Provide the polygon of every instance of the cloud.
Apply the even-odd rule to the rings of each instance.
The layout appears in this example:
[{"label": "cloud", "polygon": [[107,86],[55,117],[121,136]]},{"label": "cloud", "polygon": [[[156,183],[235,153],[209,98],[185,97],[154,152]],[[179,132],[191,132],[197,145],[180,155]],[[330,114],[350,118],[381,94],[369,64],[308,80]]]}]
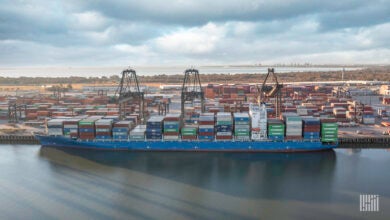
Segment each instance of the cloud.
[{"label": "cloud", "polygon": [[155,41],[156,47],[164,52],[183,54],[205,54],[210,53],[214,51],[217,43],[224,37],[226,31],[223,26],[218,26],[212,23],[207,24],[207,25],[200,27],[181,30],[159,37]]},{"label": "cloud", "polygon": [[348,63],[388,63],[390,29],[390,4],[383,0],[364,1],[360,0],[330,1],[306,0],[244,0],[240,1],[224,0],[207,1],[203,0],[176,0],[168,2],[161,0],[148,1],[120,0],[107,1],[93,0],[43,1],[45,0],[25,1],[3,0],[0,6],[0,66],[49,65],[126,65],[130,64],[159,65],[188,65],[271,62],[285,62]]}]

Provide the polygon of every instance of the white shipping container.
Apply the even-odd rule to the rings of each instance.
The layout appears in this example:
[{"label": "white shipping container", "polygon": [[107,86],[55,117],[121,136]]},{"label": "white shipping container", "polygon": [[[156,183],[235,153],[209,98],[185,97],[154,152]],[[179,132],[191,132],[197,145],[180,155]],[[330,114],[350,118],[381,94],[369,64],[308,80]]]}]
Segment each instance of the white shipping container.
[{"label": "white shipping container", "polygon": [[63,135],[63,131],[62,128],[49,128],[48,130],[48,134],[51,135]]},{"label": "white shipping container", "polygon": [[163,138],[165,140],[179,140],[179,135],[164,135]]},{"label": "white shipping container", "polygon": [[112,130],[107,128],[102,129],[104,128],[98,128],[97,127],[96,132],[109,132]]},{"label": "white shipping container", "polygon": [[77,130],[78,126],[77,124],[75,125],[64,125],[64,128],[76,128]]},{"label": "white shipping container", "polygon": [[227,136],[232,135],[232,132],[217,132],[216,135],[219,136]]}]

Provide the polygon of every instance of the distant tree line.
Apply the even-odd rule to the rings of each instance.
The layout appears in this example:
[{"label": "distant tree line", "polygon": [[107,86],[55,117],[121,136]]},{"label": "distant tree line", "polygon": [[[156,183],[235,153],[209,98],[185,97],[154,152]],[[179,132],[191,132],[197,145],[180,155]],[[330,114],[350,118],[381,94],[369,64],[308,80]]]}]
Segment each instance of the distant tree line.
[{"label": "distant tree line", "polygon": [[[118,84],[120,80],[119,75],[114,75],[107,77],[106,76],[100,77],[74,77],[76,76],[68,77],[21,77],[17,78],[7,77],[0,77],[0,85],[35,85],[58,84],[66,85],[88,83],[104,84],[113,83]],[[280,82],[293,82],[316,81],[340,81],[342,76],[341,71],[335,71],[331,72],[310,72],[288,73],[276,73]],[[251,74],[201,74],[200,77],[203,84],[206,84],[210,82],[215,83],[262,83],[265,77],[265,74]],[[350,71],[346,71],[344,75],[344,80],[365,80],[390,81],[390,66],[385,66],[383,67],[374,67],[358,70]],[[183,75],[177,75],[159,74],[161,75],[142,76],[138,76],[139,82],[142,83],[180,84],[181,84],[183,79]]]}]

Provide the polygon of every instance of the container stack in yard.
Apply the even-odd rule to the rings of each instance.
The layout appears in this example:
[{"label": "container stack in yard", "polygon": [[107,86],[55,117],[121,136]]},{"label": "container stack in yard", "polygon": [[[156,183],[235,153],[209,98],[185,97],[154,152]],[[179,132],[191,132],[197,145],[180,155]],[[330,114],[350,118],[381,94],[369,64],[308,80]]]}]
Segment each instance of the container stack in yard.
[{"label": "container stack in yard", "polygon": [[234,113],[234,136],[236,140],[245,141],[249,141],[250,139],[250,121],[249,114],[247,113]]},{"label": "container stack in yard", "polygon": [[320,120],[317,118],[304,118],[303,121],[303,138],[312,140],[313,139],[319,139],[320,137],[320,133],[321,129],[320,124]]},{"label": "container stack in yard", "polygon": [[285,126],[282,120],[278,119],[268,119],[268,138],[275,141],[280,141],[284,140],[285,128]]},{"label": "container stack in yard", "polygon": [[214,113],[201,113],[199,119],[199,133],[198,138],[199,140],[210,141],[214,140],[215,132],[214,126],[215,122],[215,117]]},{"label": "container stack in yard", "polygon": [[338,126],[336,121],[337,120],[329,118],[331,119],[321,119],[321,138],[322,142],[337,142],[338,140]]},{"label": "container stack in yard", "polygon": [[232,135],[233,123],[232,116],[230,112],[218,112],[216,116],[216,139],[219,140],[230,140],[232,139]]},{"label": "container stack in yard", "polygon": [[147,122],[146,127],[146,138],[150,140],[160,140],[162,139],[163,127],[163,123],[164,117],[162,116],[151,116]]},{"label": "container stack in yard", "polygon": [[112,129],[113,119],[100,119],[95,122],[95,130],[96,140],[108,140],[112,139]]},{"label": "container stack in yard", "polygon": [[177,140],[179,139],[180,125],[180,114],[174,114],[170,113],[172,114],[167,114],[164,119],[163,131],[164,133],[164,140]]},{"label": "container stack in yard", "polygon": [[[112,133],[113,139],[119,141],[128,140],[128,135],[131,128],[134,123],[130,121],[120,121],[113,124]],[[143,135],[142,140],[144,140],[144,136]]]}]

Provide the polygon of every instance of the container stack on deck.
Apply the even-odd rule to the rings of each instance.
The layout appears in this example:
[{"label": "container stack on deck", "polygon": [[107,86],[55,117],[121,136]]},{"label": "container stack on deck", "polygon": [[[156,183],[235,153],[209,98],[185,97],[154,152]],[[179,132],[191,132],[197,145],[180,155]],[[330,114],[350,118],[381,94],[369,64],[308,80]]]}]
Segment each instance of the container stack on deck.
[{"label": "container stack on deck", "polygon": [[79,138],[82,140],[91,140],[95,139],[95,122],[97,119],[98,118],[90,117],[79,121]]},{"label": "container stack on deck", "polygon": [[320,131],[321,129],[320,124],[320,120],[317,118],[304,118],[303,121],[303,138],[306,139],[312,140],[315,139],[319,139],[320,137]]},{"label": "container stack on deck", "polygon": [[[112,130],[113,138],[113,139],[117,141],[121,141],[128,140],[129,131],[134,123],[130,121],[121,121],[114,123]],[[144,136],[143,135],[142,140],[144,140]]]},{"label": "container stack on deck", "polygon": [[78,125],[81,118],[72,118],[64,121],[64,136],[72,138],[76,138],[77,139],[79,135],[78,130]]},{"label": "container stack on deck", "polygon": [[64,119],[52,119],[47,122],[48,132],[49,135],[63,135],[63,125]]},{"label": "container stack on deck", "polygon": [[216,139],[219,140],[231,140],[232,138],[233,123],[232,116],[230,112],[218,112],[216,116]]},{"label": "container stack on deck", "polygon": [[249,114],[247,113],[234,113],[234,135],[236,140],[245,141],[249,141],[250,139],[250,121]]},{"label": "container stack on deck", "polygon": [[268,127],[268,138],[272,140],[279,141],[280,141],[284,140],[285,130],[285,125],[282,120],[276,119],[268,119],[268,123],[267,121]]},{"label": "container stack on deck", "polygon": [[164,136],[164,140],[179,140],[180,128],[180,114],[167,114],[164,119],[164,126],[163,124],[164,130],[163,128]]},{"label": "container stack on deck", "polygon": [[113,119],[100,119],[95,122],[95,128],[96,140],[108,140],[112,139],[112,129]]},{"label": "container stack on deck", "polygon": [[286,132],[285,139],[288,140],[298,140],[302,139],[302,118],[299,116],[293,114],[289,114],[287,115],[283,115],[283,118],[285,122],[286,126]]},{"label": "container stack on deck", "polygon": [[210,141],[214,140],[215,134],[214,123],[215,125],[215,117],[214,113],[201,113],[199,119],[199,132],[198,139],[201,140],[206,141]]},{"label": "container stack on deck", "polygon": [[337,142],[338,140],[338,127],[337,123],[335,119],[321,119],[321,141],[324,142]]},{"label": "container stack on deck", "polygon": [[162,140],[163,129],[163,125],[164,117],[162,116],[153,116],[147,121],[146,130],[146,138],[150,140]]},{"label": "container stack on deck", "polygon": [[143,141],[145,140],[146,126],[147,125],[137,125],[135,128],[130,131],[129,139],[132,141]]},{"label": "container stack on deck", "polygon": [[181,130],[182,140],[196,140],[197,138],[197,132],[198,128],[197,125],[184,125],[183,129],[182,127]]},{"label": "container stack on deck", "polygon": [[249,107],[249,112],[251,119],[251,139],[254,140],[263,140],[267,139],[267,111],[265,107],[263,106],[259,107],[258,105],[254,104],[250,104]]}]

